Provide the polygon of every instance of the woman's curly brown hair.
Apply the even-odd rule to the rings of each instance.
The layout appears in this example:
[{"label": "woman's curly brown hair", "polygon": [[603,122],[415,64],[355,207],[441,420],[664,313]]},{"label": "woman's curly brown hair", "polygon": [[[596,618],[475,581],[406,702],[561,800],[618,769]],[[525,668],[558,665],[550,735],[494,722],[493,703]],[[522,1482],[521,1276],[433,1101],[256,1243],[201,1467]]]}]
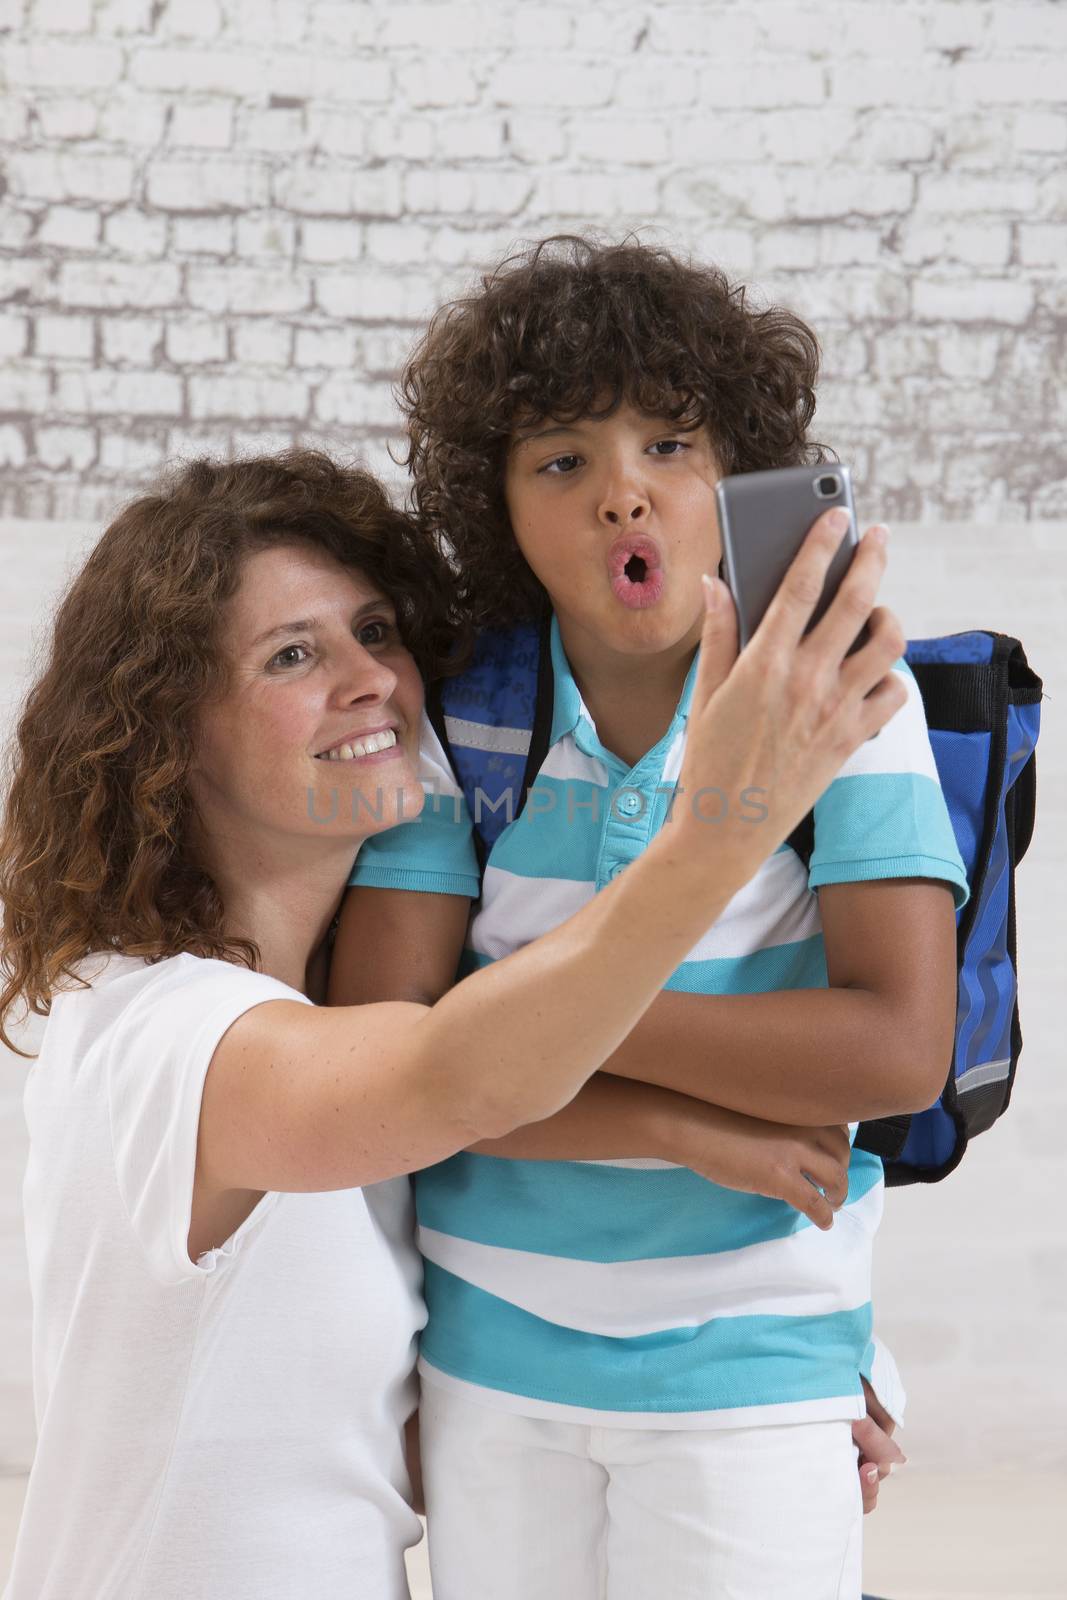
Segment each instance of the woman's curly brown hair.
[{"label": "woman's curly brown hair", "polygon": [[482,280],[482,290],[439,309],[401,374],[400,400],[408,419],[412,501],[424,527],[450,550],[458,572],[461,606],[476,626],[504,626],[545,614],[547,594],[526,563],[511,532],[503,486],[507,449],[514,429],[549,417],[562,421],[608,415],[624,401],[651,415],[666,416],[687,427],[707,425],[725,474],[823,460],[822,447],[807,442],[806,431],[814,411],[819,348],[815,335],[799,318],[783,308],[756,309],[719,269],[683,261],[666,250],[630,240],[612,246],[576,236],[555,236],[509,258]]},{"label": "woman's curly brown hair", "polygon": [[104,533],[56,610],[47,663],[25,702],[11,754],[12,776],[0,840],[0,1039],[15,1048],[4,1029],[16,1001],[40,1016],[49,1014],[50,997],[83,958],[102,950],[157,960],[183,952],[256,965],[256,946],[224,936],[221,896],[190,848],[188,777],[194,753],[195,713],[227,681],[219,613],[238,585],[242,560],[256,550],[296,541],[310,543],[372,579],[395,604],[401,635],[426,677],[441,674],[454,639],[448,568],[370,475],[311,450],[226,463],[198,459],[174,471],[158,490],[129,504]]}]

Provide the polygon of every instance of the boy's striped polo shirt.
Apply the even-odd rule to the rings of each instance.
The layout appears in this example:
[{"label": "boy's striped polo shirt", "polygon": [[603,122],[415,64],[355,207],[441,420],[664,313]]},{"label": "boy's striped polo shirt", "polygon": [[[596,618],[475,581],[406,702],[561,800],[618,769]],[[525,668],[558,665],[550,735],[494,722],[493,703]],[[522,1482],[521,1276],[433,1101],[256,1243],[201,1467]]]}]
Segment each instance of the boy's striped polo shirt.
[{"label": "boy's striped polo shirt", "polygon": [[[871,1245],[883,1203],[882,1169],[876,1156],[853,1152],[848,1198],[827,1234],[783,1202],[731,1191],[664,1161],[516,1161],[462,1153],[418,1175],[416,1191],[429,1317],[420,1352],[424,1378],[463,1390],[480,1402],[535,1416],[663,1428],[857,1418],[865,1412],[859,1373],[871,1376]],[[851,756],[815,806],[815,847],[808,872],[786,844],[771,856],[690,951],[666,986],[697,995],[722,996],[828,986],[817,887],[829,883],[907,877],[936,878],[951,884],[957,908],[967,901],[967,881],[933,760],[919,689],[903,658],[894,665],[908,686],[908,701],[879,734]],[[695,661],[670,727],[656,746],[631,769],[602,746],[571,672],[553,619],[551,645],[556,688],[549,748],[526,808],[502,833],[491,851],[468,934],[463,971],[488,965],[560,924],[637,857],[664,824],[683,757]],[[352,883],[431,890],[448,871],[439,806],[431,822],[392,829],[362,846]],[[450,831],[467,838],[465,814]]]}]

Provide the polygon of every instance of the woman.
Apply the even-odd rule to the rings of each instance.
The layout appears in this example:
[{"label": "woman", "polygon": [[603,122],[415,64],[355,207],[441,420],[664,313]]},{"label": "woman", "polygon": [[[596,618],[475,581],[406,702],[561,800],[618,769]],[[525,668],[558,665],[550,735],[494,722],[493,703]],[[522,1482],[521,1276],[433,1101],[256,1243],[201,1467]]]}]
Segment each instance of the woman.
[{"label": "woman", "polygon": [[[627,1034],[687,950],[803,815],[847,755],[897,711],[900,629],[889,612],[873,611],[871,643],[844,661],[860,615],[870,614],[885,555],[868,537],[827,617],[802,637],[839,538],[823,520],[811,534],[755,640],[738,659],[735,612],[723,585],[711,581],[681,789],[767,790],[766,824],[708,826],[686,809],[629,871],[555,932],[458,985],[431,1009],[411,1002],[321,1009],[325,940],[360,841],[420,810],[421,668],[439,670],[448,647],[447,580],[368,476],[299,451],[281,459],[187,466],[158,494],[134,502],[105,533],[56,614],[50,657],[20,720],[0,862],[4,918],[0,1028],[21,1003],[50,1018],[25,1096],[32,1143],[24,1203],[35,1310],[34,1364],[40,1436],[7,1600],[394,1598],[406,1594],[402,1550],[419,1537],[400,1440],[414,1401],[411,1358],[422,1311],[402,1174],[558,1110]],[[831,1128],[774,1153],[800,1194],[810,1176],[840,1202],[848,1141]],[[476,892],[472,863],[456,862],[453,890]]]}]

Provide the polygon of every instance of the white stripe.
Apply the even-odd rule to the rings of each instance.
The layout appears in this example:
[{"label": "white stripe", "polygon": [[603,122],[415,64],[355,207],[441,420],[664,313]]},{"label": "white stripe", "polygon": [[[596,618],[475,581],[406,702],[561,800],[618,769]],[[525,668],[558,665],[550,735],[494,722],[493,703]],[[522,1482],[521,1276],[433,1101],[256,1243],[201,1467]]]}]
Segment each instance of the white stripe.
[{"label": "white stripe", "polygon": [[588,782],[606,788],[609,783],[609,775],[605,764],[598,758],[590,756],[579,750],[572,735],[568,734],[556,743],[549,751],[538,773],[538,777],[544,776],[561,781],[571,780]]},{"label": "white stripe", "polygon": [[453,1274],[541,1319],[575,1330],[612,1337],[635,1337],[681,1327],[699,1326],[718,1317],[760,1315],[811,1317],[853,1310],[868,1303],[871,1296],[871,1241],[883,1208],[881,1184],[838,1213],[829,1235],[811,1225],[790,1236],[721,1253],[604,1263],[576,1260],[481,1244],[420,1227],[418,1243],[423,1256]]},{"label": "white stripe", "polygon": [[664,763],[660,782],[664,786],[677,783],[686,747],[686,730],[684,726],[677,733],[667,753]]},{"label": "white stripe", "polygon": [[605,1411],[551,1402],[478,1385],[455,1377],[433,1366],[424,1356],[417,1363],[423,1381],[484,1407],[529,1417],[584,1425],[668,1431],[692,1431],[842,1420],[855,1421],[866,1415],[863,1397],[852,1394],[814,1400],[697,1411]]},{"label": "white stripe", "polygon": [[490,752],[517,754],[528,754],[532,734],[528,730],[482,724],[466,719],[446,716],[444,720],[448,738],[453,745]]},{"label": "white stripe", "polygon": [[878,738],[866,741],[848,758],[838,773],[838,777],[890,774],[919,774],[939,783],[938,773],[930,742],[921,694],[917,682],[910,672],[897,672],[908,691],[908,700],[881,729]]},{"label": "white stripe", "polygon": [[763,949],[809,938],[821,932],[818,898],[808,887],[806,869],[793,849],[775,852],[764,861],[754,876],[729,902],[717,920],[686,955],[685,961],[700,961],[741,956]]},{"label": "white stripe", "polygon": [[479,954],[498,960],[558,926],[588,903],[594,896],[596,886],[591,882],[551,878],[530,879],[489,865],[484,873],[482,908],[473,921],[470,932],[471,948]]}]

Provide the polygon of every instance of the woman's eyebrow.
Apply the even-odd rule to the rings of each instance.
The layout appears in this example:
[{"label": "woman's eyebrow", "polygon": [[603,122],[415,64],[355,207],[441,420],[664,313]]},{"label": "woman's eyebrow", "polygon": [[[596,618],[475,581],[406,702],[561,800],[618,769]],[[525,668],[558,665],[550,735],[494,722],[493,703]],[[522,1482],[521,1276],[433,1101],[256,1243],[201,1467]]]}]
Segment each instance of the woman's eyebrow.
[{"label": "woman's eyebrow", "polygon": [[[253,649],[277,637],[294,632],[311,631],[320,626],[318,618],[292,620],[275,626],[260,635],[252,642]],[[384,607],[391,608],[393,604],[384,595],[364,603],[353,615],[353,621],[358,620],[371,611],[378,610]]]}]

